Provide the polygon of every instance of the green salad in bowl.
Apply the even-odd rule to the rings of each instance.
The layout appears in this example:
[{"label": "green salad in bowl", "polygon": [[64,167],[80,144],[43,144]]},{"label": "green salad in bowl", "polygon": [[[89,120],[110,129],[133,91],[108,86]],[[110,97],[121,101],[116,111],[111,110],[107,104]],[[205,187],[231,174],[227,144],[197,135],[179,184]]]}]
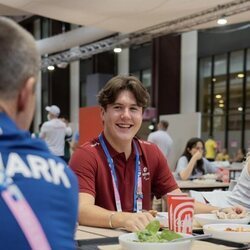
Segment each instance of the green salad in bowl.
[{"label": "green salad in bowl", "polygon": [[139,231],[136,233],[138,238],[138,241],[141,242],[168,242],[175,239],[181,238],[183,237],[182,235],[166,229],[162,230],[164,231],[159,232],[160,228],[160,224],[159,221],[155,220],[151,222],[150,222],[145,229],[146,230]]},{"label": "green salad in bowl", "polygon": [[[160,222],[156,220],[149,223],[147,227],[143,230],[139,231],[135,233],[127,233],[119,236],[119,242],[123,250],[190,250],[192,242],[190,235],[180,233],[176,233],[172,231],[165,229],[160,232]],[[178,242],[172,241],[180,238],[187,238],[186,240]]]}]

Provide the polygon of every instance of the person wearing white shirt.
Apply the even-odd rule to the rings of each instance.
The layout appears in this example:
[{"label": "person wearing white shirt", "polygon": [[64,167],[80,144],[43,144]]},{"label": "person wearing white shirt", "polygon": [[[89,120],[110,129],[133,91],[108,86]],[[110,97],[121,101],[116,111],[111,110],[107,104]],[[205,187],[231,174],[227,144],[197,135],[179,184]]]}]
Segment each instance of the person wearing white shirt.
[{"label": "person wearing white shirt", "polygon": [[41,128],[40,137],[40,138],[44,139],[48,146],[51,152],[55,155],[59,156],[64,159],[65,136],[70,136],[72,135],[72,131],[70,127],[65,124],[62,120],[58,118],[60,114],[60,108],[55,105],[51,105],[53,106],[48,106],[45,108],[48,113],[48,121],[44,122]]},{"label": "person wearing white shirt", "polygon": [[159,130],[150,133],[147,140],[150,142],[155,143],[160,149],[163,153],[166,158],[168,157],[172,147],[173,143],[173,141],[167,131],[169,124],[167,121],[163,120],[157,124],[157,129]]},{"label": "person wearing white shirt", "polygon": [[250,155],[249,153],[244,167],[238,180],[236,185],[229,196],[227,196],[227,200],[228,204],[233,205],[238,204],[236,205],[241,205],[246,208],[250,211]]}]

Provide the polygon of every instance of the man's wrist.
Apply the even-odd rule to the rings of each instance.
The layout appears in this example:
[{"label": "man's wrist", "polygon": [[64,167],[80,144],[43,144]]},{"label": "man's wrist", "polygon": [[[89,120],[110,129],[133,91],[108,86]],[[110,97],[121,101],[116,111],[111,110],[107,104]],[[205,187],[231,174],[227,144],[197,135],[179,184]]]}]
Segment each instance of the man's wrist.
[{"label": "man's wrist", "polygon": [[112,221],[113,217],[116,213],[117,212],[112,212],[109,217],[109,227],[113,229],[114,228],[115,228]]}]

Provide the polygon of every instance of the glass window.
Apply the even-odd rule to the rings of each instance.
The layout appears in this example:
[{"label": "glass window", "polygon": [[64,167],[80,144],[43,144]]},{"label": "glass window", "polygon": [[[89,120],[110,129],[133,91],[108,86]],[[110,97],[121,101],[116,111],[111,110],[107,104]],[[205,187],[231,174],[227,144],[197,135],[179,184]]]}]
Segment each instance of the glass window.
[{"label": "glass window", "polygon": [[245,149],[246,149],[250,148],[250,49],[247,50],[246,71],[246,97],[245,114]]},{"label": "glass window", "polygon": [[142,82],[147,89],[150,94],[151,94],[151,70],[149,69],[145,69],[147,70],[142,70]]},{"label": "glass window", "polygon": [[225,140],[225,110],[226,98],[227,94],[226,87],[227,55],[225,54],[221,55],[219,55],[214,57],[214,75],[212,80],[214,84],[213,107],[213,135],[216,140],[220,142],[219,145],[224,148]]},{"label": "glass window", "polygon": [[228,149],[230,154],[233,154],[237,149],[241,147],[242,124],[243,100],[243,80],[242,76],[243,72],[243,65],[244,51],[237,51],[231,53],[230,58],[230,70],[229,74],[230,80],[229,89],[229,95],[228,126],[228,144],[229,148]]},{"label": "glass window", "polygon": [[200,60],[199,71],[199,96],[202,97],[199,101],[199,110],[204,114],[210,113],[210,107],[211,85],[211,57],[207,58],[204,58]]},{"label": "glass window", "polygon": [[224,130],[223,122],[224,118],[225,111],[226,93],[226,64],[227,58],[226,54],[218,56],[215,56],[214,65],[214,76],[212,80],[214,84],[214,94],[213,98],[214,102],[214,109],[213,107],[214,112],[213,112],[215,117],[214,120],[214,130]]},{"label": "glass window", "polygon": [[229,115],[235,114],[239,113],[243,103],[242,104],[243,88],[243,75],[244,77],[243,70],[243,51],[235,51],[237,52],[232,52],[230,58],[230,94],[229,111]]},{"label": "glass window", "polygon": [[141,81],[148,91],[151,96],[152,83],[151,76],[151,69],[143,69],[145,70],[136,71],[131,73],[131,75],[135,76],[136,77]]}]

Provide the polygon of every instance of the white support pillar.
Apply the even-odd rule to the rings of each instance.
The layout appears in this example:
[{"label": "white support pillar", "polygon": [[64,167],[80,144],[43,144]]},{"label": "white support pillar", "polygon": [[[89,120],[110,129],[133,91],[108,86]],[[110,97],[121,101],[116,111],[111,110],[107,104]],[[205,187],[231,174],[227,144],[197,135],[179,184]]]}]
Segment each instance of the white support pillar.
[{"label": "white support pillar", "polygon": [[123,75],[128,75],[129,73],[129,48],[124,48],[126,49],[123,49],[121,53],[118,54],[118,74]]},{"label": "white support pillar", "polygon": [[[38,76],[36,88],[36,106],[33,123],[33,130],[36,132],[40,131],[39,130],[39,124],[40,124],[42,120],[41,116],[42,117],[41,109],[42,103],[42,90],[41,75],[41,71],[40,71]],[[34,35],[35,39],[40,39],[41,35],[40,26],[40,21],[38,18],[34,23],[34,29],[35,33]]]},{"label": "white support pillar", "polygon": [[197,31],[190,31],[192,32],[183,33],[181,37],[181,101],[180,105],[181,107],[181,113],[191,113],[196,111],[196,94],[197,90],[196,87],[197,65],[198,42],[198,35]]},{"label": "white support pillar", "polygon": [[70,120],[72,127],[73,131],[75,131],[78,129],[79,117],[79,108],[80,88],[80,62],[79,60],[70,63]]}]

